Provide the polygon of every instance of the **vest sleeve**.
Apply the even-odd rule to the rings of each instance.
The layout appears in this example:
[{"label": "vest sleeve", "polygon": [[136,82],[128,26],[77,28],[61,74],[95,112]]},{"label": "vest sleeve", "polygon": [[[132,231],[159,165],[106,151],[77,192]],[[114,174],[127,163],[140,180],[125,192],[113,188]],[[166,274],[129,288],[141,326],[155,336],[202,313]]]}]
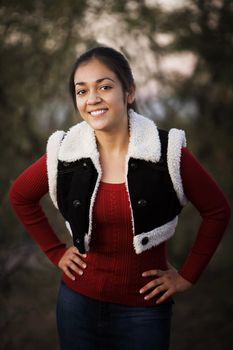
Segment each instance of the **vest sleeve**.
[{"label": "vest sleeve", "polygon": [[187,148],[182,148],[181,169],[181,174],[185,193],[190,202],[192,203],[199,212],[202,218],[202,221],[199,227],[196,238],[192,246],[188,257],[179,271],[179,274],[184,278],[192,283],[196,282],[204,269],[213,255],[218,246],[230,219],[231,213],[229,204],[225,196],[222,191],[213,179]]},{"label": "vest sleeve", "polygon": [[16,215],[32,238],[35,240],[42,250],[53,263],[57,265],[60,259],[66,250],[66,246],[59,239],[50,225],[46,216],[39,203],[43,196],[48,193],[48,182],[46,162],[46,155],[44,155],[30,166],[15,180],[10,189],[9,196],[12,208],[13,208]]}]

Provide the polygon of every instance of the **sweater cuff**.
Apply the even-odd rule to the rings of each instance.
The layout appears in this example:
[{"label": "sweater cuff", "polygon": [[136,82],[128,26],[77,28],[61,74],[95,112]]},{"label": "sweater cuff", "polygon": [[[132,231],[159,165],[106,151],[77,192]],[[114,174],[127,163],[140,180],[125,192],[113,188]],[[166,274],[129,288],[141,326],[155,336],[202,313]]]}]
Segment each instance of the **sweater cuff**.
[{"label": "sweater cuff", "polygon": [[192,253],[190,255],[184,264],[178,271],[179,274],[185,279],[191,283],[194,284],[197,282],[205,268],[208,264],[211,258],[212,257],[207,255],[203,255]]}]

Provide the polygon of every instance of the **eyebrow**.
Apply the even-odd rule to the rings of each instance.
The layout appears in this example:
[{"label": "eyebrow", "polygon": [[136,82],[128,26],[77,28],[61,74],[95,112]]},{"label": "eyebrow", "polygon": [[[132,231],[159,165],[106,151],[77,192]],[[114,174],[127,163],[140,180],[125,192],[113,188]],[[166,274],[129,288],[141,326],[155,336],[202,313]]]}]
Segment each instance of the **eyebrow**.
[{"label": "eyebrow", "polygon": [[[104,78],[97,79],[95,82],[97,83],[102,82],[102,81],[107,79],[112,81],[113,83],[114,81],[114,80],[108,77],[104,77]],[[85,85],[88,83],[84,82],[76,82],[75,85]]]}]

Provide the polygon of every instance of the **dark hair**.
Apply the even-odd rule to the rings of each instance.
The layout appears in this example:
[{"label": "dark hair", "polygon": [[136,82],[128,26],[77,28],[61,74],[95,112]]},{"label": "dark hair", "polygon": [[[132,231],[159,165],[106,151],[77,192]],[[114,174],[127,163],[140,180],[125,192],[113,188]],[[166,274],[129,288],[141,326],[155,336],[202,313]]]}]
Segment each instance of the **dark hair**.
[{"label": "dark hair", "polygon": [[[95,58],[107,66],[110,70],[114,72],[120,81],[124,92],[129,92],[131,87],[135,86],[133,75],[129,64],[126,58],[120,52],[110,47],[101,46],[92,48],[85,52],[77,58],[70,76],[69,85],[69,90],[76,110],[77,109],[76,102],[76,97],[74,81],[74,76],[76,71],[81,64]],[[128,104],[127,109],[132,108],[136,111],[138,110],[135,99],[132,104]]]}]

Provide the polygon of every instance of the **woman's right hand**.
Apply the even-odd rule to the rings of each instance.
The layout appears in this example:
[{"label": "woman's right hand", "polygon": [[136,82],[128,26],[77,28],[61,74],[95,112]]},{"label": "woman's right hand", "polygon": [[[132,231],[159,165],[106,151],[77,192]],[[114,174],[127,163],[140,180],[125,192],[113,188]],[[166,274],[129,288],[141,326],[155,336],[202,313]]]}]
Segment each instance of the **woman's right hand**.
[{"label": "woman's right hand", "polygon": [[74,272],[80,275],[84,274],[83,273],[83,269],[87,268],[87,264],[81,259],[85,259],[87,255],[85,254],[81,254],[75,246],[70,246],[66,251],[60,260],[58,264],[58,266],[66,275],[67,276],[74,281],[75,277],[73,273]]}]

